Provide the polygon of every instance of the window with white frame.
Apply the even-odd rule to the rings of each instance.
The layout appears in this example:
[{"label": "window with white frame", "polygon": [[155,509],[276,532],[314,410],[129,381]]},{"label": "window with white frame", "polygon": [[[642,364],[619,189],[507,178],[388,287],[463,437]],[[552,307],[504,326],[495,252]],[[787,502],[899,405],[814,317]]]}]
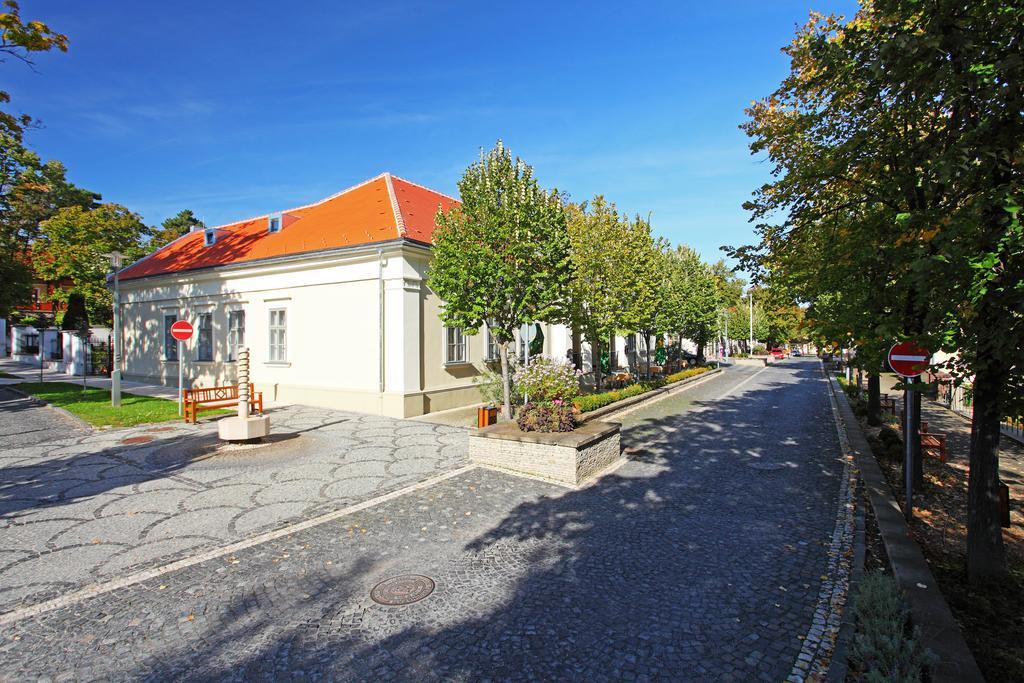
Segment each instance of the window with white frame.
[{"label": "window with white frame", "polygon": [[275,233],[280,231],[282,226],[282,214],[273,214],[268,217],[268,233]]},{"label": "window with white frame", "polygon": [[213,338],[212,313],[203,313],[198,315],[198,329],[196,351],[196,361],[213,361]]},{"label": "window with white frame", "polygon": [[232,310],[228,312],[228,329],[227,340],[228,344],[227,355],[227,360],[232,361],[237,360],[237,349],[244,345],[245,319],[245,314],[244,310]]},{"label": "window with white frame", "polygon": [[275,309],[271,309],[269,313],[269,360],[272,362],[286,362],[287,356],[286,309],[280,308]]},{"label": "window with white frame", "polygon": [[635,354],[637,350],[637,334],[630,334],[625,337],[625,352],[628,354]]},{"label": "window with white frame", "polygon": [[171,327],[178,319],[177,314],[165,314],[164,319],[164,360],[169,361],[178,361],[178,342],[171,334]]},{"label": "window with white frame", "polygon": [[206,229],[204,235],[204,246],[211,246],[215,244],[217,235],[215,229]]},{"label": "window with white frame", "polygon": [[500,359],[500,349],[497,341],[491,331],[490,326],[487,327],[486,344],[486,355],[485,360],[490,361],[495,361]]},{"label": "window with white frame", "polygon": [[455,364],[468,362],[468,346],[466,337],[460,327],[446,327],[445,352],[445,364]]}]

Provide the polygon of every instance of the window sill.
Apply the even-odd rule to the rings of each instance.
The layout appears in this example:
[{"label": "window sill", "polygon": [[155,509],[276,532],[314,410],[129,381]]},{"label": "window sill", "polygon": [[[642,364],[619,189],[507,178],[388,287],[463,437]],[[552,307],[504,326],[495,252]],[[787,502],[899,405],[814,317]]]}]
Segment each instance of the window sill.
[{"label": "window sill", "polygon": [[178,364],[178,360],[165,359],[161,359],[161,363],[166,364]]},{"label": "window sill", "polygon": [[196,360],[192,362],[195,365],[212,365],[216,362],[212,360]]},{"label": "window sill", "polygon": [[285,361],[267,361],[262,364],[271,367],[290,367],[292,362]]},{"label": "window sill", "polygon": [[443,366],[444,368],[457,367],[472,365],[472,364],[468,359],[463,361],[453,361],[444,363]]}]

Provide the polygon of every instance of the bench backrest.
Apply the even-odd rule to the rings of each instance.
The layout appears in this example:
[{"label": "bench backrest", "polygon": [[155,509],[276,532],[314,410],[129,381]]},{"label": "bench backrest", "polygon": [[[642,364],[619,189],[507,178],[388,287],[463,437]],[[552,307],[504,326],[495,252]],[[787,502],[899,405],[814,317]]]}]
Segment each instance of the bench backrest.
[{"label": "bench backrest", "polygon": [[198,403],[227,400],[237,400],[239,397],[239,385],[229,385],[224,386],[190,389],[185,391],[185,396],[187,400]]}]

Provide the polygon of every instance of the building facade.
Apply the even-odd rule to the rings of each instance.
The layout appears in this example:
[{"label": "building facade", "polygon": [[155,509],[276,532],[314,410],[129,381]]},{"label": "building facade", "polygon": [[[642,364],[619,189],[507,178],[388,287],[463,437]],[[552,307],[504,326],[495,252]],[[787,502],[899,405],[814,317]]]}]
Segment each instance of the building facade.
[{"label": "building facade", "polygon": [[[181,364],[186,388],[235,383],[234,349],[242,343],[250,349],[252,380],[268,399],[406,417],[480,402],[476,380],[488,363],[487,333],[470,336],[443,326],[439,317],[441,302],[426,284],[435,214],[459,204],[452,198],[386,173],[314,204],[214,228],[195,230],[119,272],[122,331],[122,371],[125,379],[175,386]],[[188,320],[196,328],[193,338],[179,349],[168,330],[176,320]],[[550,334],[544,352],[551,353]]]}]

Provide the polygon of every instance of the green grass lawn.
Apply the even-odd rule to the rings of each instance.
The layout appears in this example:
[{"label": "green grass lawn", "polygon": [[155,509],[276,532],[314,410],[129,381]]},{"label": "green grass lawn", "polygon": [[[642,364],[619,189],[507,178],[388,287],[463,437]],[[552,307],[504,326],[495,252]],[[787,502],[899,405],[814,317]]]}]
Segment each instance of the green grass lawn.
[{"label": "green grass lawn", "polygon": [[0,371],[0,378],[7,379],[17,379],[18,377],[19,376],[13,374]]},{"label": "green grass lawn", "polygon": [[[17,389],[66,410],[85,421],[95,426],[127,427],[141,424],[179,420],[177,402],[160,398],[146,397],[123,392],[121,405],[118,409],[111,406],[109,390],[89,388],[83,392],[81,385],[61,382],[28,382],[16,385]],[[228,414],[235,411],[222,409],[207,411],[207,415]]]}]

